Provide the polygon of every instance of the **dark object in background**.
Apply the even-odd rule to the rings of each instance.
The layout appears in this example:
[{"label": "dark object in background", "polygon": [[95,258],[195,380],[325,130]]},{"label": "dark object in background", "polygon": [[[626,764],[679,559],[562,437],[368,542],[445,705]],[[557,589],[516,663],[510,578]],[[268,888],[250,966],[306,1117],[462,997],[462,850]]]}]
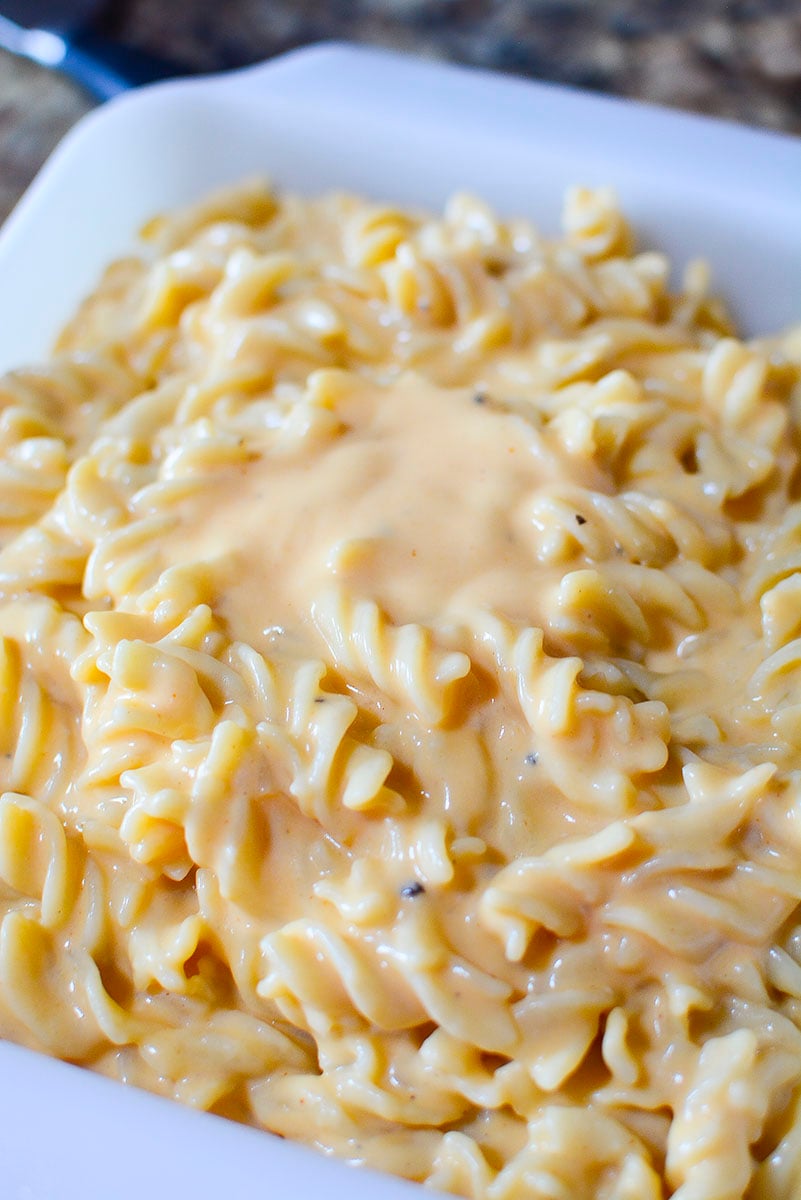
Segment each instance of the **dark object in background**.
[{"label": "dark object in background", "polygon": [[[158,76],[175,73],[175,62],[196,73],[240,67],[313,42],[336,39],[513,73],[801,134],[801,5],[798,0],[330,0],[221,0],[58,0],[62,27],[114,45],[125,57],[113,70],[117,87],[148,76],[131,69],[133,61],[155,63]],[[91,104],[87,92],[73,85],[66,75],[45,71],[0,51],[0,222],[55,145]],[[0,0],[0,11],[13,12],[29,24],[52,24],[54,0]]]},{"label": "dark object in background", "polygon": [[81,85],[94,99],[104,101],[132,87],[188,73],[173,61],[108,39],[93,29],[89,23],[109,5],[93,0],[0,0],[0,46],[48,68],[59,70]]},{"label": "dark object in background", "polygon": [[310,43],[333,39],[378,46],[664,104],[790,132],[801,132],[801,7],[798,0],[498,0],[331,0],[227,0],[213,5],[209,0],[0,0],[0,12],[14,12],[25,24],[81,31],[72,43],[94,55],[115,46],[112,68],[126,84],[175,73],[177,62],[195,73],[241,67]]}]

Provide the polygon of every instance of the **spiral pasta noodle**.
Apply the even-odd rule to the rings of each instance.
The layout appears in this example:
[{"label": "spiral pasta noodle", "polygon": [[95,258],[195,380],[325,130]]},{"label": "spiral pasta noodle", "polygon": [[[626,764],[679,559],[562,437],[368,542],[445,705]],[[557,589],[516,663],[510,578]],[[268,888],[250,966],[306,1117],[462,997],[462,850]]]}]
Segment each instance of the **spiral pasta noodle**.
[{"label": "spiral pasta noodle", "polygon": [[7,376],[0,397],[0,1035],[182,1101],[475,1200],[796,1200],[801,1182],[801,461],[799,336],[741,341],[697,264],[675,294],[664,255],[637,249],[611,191],[574,188],[566,198],[562,236],[550,240],[522,219],[503,220],[477,197],[455,196],[438,217],[340,194],[305,200],[253,181],[147,225],[141,254],[113,265],[61,335],[51,364]]}]

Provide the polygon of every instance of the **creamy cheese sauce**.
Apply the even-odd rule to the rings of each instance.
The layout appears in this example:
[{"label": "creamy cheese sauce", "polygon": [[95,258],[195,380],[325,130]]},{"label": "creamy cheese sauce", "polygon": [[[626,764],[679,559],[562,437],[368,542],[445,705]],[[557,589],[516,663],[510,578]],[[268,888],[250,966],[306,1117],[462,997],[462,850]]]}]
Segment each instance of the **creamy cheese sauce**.
[{"label": "creamy cheese sauce", "polygon": [[438,390],[412,376],[389,388],[362,384],[331,400],[332,427],[310,446],[271,448],[211,482],[210,487],[182,504],[180,525],[159,546],[165,563],[200,560],[210,562],[225,618],[252,643],[269,628],[306,625],[312,600],[333,579],[341,579],[358,594],[374,597],[395,623],[436,621],[459,603],[501,609],[513,619],[542,625],[536,592],[561,578],[562,571],[552,570],[550,581],[538,562],[531,532],[530,501],[556,480],[593,486],[604,485],[601,472],[585,464],[573,465],[521,416],[496,411],[481,393]]}]

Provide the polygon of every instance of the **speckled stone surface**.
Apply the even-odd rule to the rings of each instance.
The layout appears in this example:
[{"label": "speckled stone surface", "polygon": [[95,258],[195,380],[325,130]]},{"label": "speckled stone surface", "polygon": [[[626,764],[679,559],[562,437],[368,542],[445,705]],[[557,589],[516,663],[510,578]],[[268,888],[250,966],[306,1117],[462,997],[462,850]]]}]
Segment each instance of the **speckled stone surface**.
[{"label": "speckled stone surface", "polygon": [[[801,134],[801,0],[542,0],[342,0],[332,3],[289,0],[118,0],[102,5],[94,27],[120,44],[150,50],[199,71],[236,67],[321,39],[342,39],[551,80],[724,117],[759,126]],[[79,88],[57,76],[0,52],[0,219],[5,215],[60,137],[92,104]]]}]

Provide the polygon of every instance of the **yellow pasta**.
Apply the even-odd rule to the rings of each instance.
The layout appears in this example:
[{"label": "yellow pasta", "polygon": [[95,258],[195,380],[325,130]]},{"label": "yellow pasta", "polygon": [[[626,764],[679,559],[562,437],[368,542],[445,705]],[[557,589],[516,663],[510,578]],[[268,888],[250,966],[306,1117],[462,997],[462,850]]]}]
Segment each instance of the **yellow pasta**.
[{"label": "yellow pasta", "polygon": [[503,220],[477,197],[455,196],[438,217],[338,194],[305,200],[255,182],[149,223],[140,255],[114,265],[62,334],[51,364],[10,374],[0,397],[0,1035],[182,1101],[476,1200],[796,1200],[801,1183],[801,428],[799,335],[742,342],[695,265],[676,294],[663,255],[639,251],[611,192],[576,188],[566,198],[562,237],[549,241],[524,220]]}]

